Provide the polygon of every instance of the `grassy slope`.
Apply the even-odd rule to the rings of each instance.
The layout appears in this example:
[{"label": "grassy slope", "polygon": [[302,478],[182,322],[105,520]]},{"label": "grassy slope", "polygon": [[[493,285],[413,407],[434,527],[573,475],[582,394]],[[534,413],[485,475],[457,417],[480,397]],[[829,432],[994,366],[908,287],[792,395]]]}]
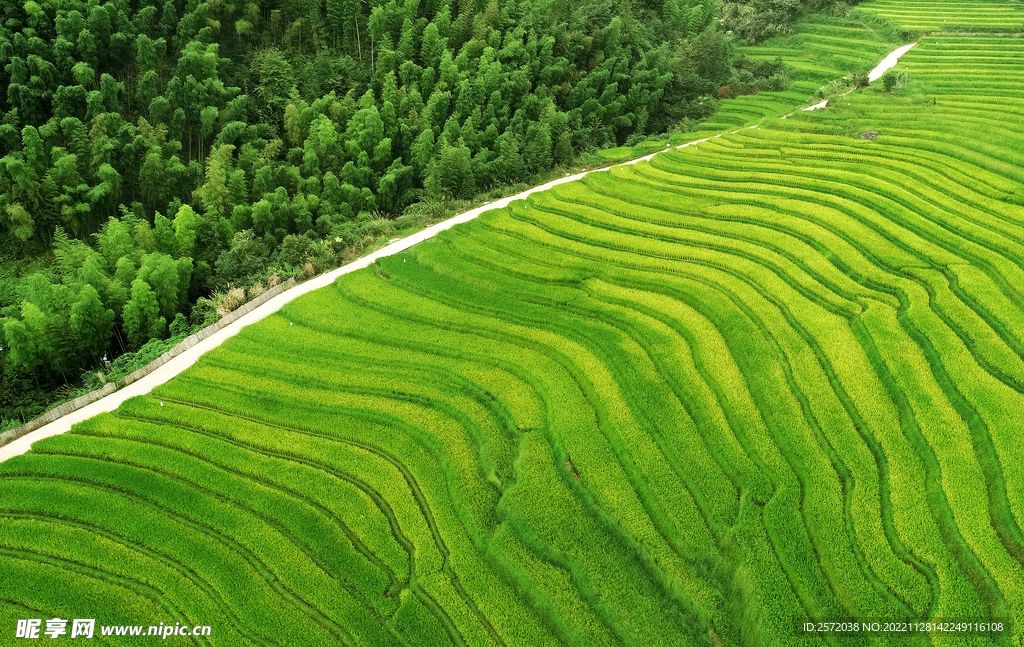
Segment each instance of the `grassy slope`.
[{"label": "grassy slope", "polygon": [[[856,91],[835,108],[790,117],[567,185],[491,213],[300,300],[238,336],[156,391],[0,466],[0,627],[22,617],[97,617],[100,623],[179,621],[213,625],[212,644],[792,645],[794,625],[809,618],[892,617],[1024,618],[1024,557],[1019,523],[1024,506],[1019,413],[1024,407],[1024,209],[1006,201],[1024,183],[1024,111],[1019,102],[1024,40],[943,35],[924,40],[905,59],[912,85],[896,94]],[[1010,644],[1006,638],[934,636],[867,638],[871,644]],[[873,142],[855,137],[868,130],[883,133]]]}]

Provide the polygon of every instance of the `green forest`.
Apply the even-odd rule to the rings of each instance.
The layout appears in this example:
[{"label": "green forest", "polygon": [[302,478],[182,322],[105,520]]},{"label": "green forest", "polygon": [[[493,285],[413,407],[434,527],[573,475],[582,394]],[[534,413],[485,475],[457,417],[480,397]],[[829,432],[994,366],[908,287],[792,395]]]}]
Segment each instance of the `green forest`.
[{"label": "green forest", "polygon": [[239,301],[285,276],[329,269],[365,238],[384,231],[411,206],[465,200],[581,163],[595,149],[634,143],[649,135],[682,130],[713,113],[720,97],[786,87],[788,80],[782,63],[737,60],[733,47],[786,32],[805,7],[797,0],[762,0],[724,4],[715,0],[555,1],[439,0],[1,0],[0,10],[0,113],[0,417],[6,428],[33,417],[73,390],[96,384],[102,361],[137,352],[151,341],[178,338],[216,319],[226,294]]}]

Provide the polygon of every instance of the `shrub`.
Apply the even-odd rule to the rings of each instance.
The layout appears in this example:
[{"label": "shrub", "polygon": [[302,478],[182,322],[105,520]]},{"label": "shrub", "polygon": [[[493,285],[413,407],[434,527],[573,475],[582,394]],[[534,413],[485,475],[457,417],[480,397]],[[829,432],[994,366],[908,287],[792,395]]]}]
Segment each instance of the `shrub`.
[{"label": "shrub", "polygon": [[288,235],[283,240],[277,252],[279,262],[289,264],[293,266],[298,266],[307,260],[313,250],[312,240],[304,236],[292,235]]},{"label": "shrub", "polygon": [[181,337],[187,336],[190,327],[187,319],[183,313],[177,313],[169,328],[171,338],[182,336]]},{"label": "shrub", "polygon": [[691,102],[687,110],[687,116],[692,119],[697,120],[709,117],[714,113],[717,107],[717,102],[711,95],[706,95],[698,98]]},{"label": "shrub", "polygon": [[217,308],[217,304],[209,298],[201,297],[197,301],[193,307],[190,316],[190,322],[193,327],[197,329],[204,327],[213,323],[218,319]]},{"label": "shrub", "polygon": [[219,255],[215,264],[216,269],[215,286],[221,288],[225,287],[230,283],[244,283],[251,277],[261,272],[267,265],[269,250],[267,246],[262,240],[255,238],[251,229],[236,233],[232,239],[230,248]]},{"label": "shrub", "polygon": [[897,80],[898,76],[896,72],[892,70],[889,70],[883,75],[882,80],[886,91],[891,91],[895,87]]},{"label": "shrub", "polygon": [[792,80],[786,73],[778,73],[765,78],[758,79],[756,86],[759,91],[770,91],[779,92],[787,90],[792,84]]}]

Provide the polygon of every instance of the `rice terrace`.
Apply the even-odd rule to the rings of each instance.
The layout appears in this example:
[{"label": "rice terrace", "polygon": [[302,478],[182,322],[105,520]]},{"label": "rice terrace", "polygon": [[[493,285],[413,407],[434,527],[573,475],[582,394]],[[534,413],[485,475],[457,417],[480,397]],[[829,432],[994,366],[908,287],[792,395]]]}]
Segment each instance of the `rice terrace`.
[{"label": "rice terrace", "polygon": [[[751,61],[783,60],[795,80],[787,89],[721,99],[717,113],[693,130],[650,145],[612,150],[608,160],[657,153],[517,200],[311,292],[235,335],[171,381],[0,463],[0,644],[11,644],[18,619],[50,619],[97,618],[97,625],[208,625],[210,635],[168,638],[170,644],[288,646],[565,646],[1024,645],[1024,5],[1017,0],[870,0],[841,16],[807,13],[792,33],[740,48]],[[849,89],[892,49],[916,42],[897,62],[898,83]],[[802,111],[829,82],[837,87],[826,108]],[[142,644],[154,638],[99,635],[99,645]]]}]

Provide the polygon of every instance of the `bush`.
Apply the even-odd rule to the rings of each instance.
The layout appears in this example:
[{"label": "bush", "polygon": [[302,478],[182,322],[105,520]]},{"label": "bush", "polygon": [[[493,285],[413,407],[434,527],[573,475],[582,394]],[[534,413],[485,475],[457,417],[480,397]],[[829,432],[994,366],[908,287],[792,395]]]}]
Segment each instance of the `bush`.
[{"label": "bush", "polygon": [[102,371],[88,370],[83,373],[81,377],[81,382],[82,386],[80,390],[85,393],[101,388],[107,383],[106,375]]},{"label": "bush", "polygon": [[759,91],[773,91],[778,92],[788,90],[792,84],[792,80],[786,73],[778,73],[757,81],[757,86]]},{"label": "bush", "polygon": [[267,265],[269,250],[266,244],[254,236],[252,230],[246,230],[235,234],[231,241],[230,248],[222,252],[218,257],[216,263],[215,287],[224,288],[230,283],[245,283],[252,277],[262,272]]},{"label": "bush", "polygon": [[710,96],[706,95],[691,102],[687,110],[687,116],[692,119],[697,120],[707,118],[714,114],[717,107],[717,100]]},{"label": "bush", "polygon": [[277,253],[279,263],[285,263],[294,266],[298,266],[307,260],[313,249],[312,241],[305,236],[289,235],[283,239]]},{"label": "bush", "polygon": [[190,323],[194,329],[200,329],[215,322],[218,318],[216,310],[216,303],[212,300],[201,296],[196,302],[192,309],[190,316]]},{"label": "bush", "polygon": [[896,72],[892,70],[889,70],[883,75],[882,80],[886,91],[892,91],[896,84],[898,76]]},{"label": "bush", "polygon": [[177,313],[169,328],[171,338],[182,337],[187,336],[190,327],[187,318],[181,313]]},{"label": "bush", "polygon": [[113,362],[107,372],[107,381],[118,380],[135,371],[147,365],[175,345],[167,340],[154,338],[150,340],[136,351],[122,354]]},{"label": "bush", "polygon": [[868,74],[865,73],[854,76],[854,84],[856,88],[863,88],[869,86],[870,82]]},{"label": "bush", "polygon": [[785,91],[791,86],[792,81],[787,73],[785,63],[779,58],[762,61],[753,61],[745,58],[741,58],[735,63],[736,73],[729,85],[733,97],[743,94],[749,94],[764,91]]}]

